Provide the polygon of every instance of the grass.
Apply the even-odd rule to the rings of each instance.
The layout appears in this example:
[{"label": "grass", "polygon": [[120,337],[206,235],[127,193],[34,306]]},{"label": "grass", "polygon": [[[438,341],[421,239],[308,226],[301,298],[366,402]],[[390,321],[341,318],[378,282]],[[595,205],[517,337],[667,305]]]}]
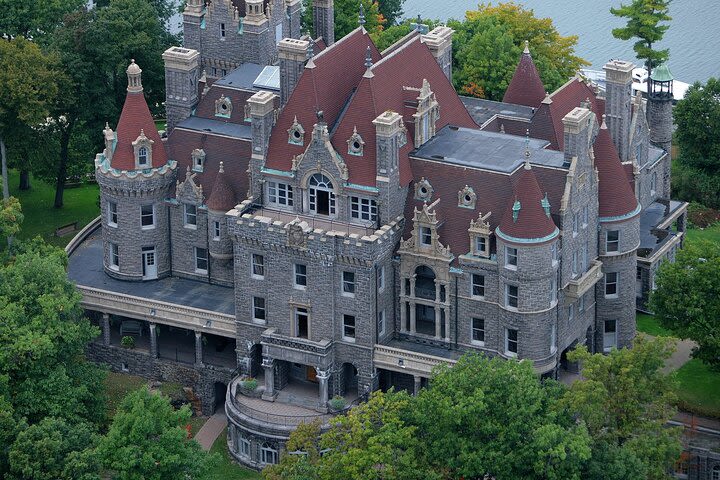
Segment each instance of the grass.
[{"label": "grass", "polygon": [[132,391],[136,390],[147,384],[147,380],[137,376],[126,374],[112,372],[108,372],[105,382],[107,398],[107,406],[108,418],[112,418],[119,405],[125,396]]},{"label": "grass", "polygon": [[692,359],[674,373],[677,383],[678,407],[683,410],[700,415],[720,418],[720,372],[712,370],[700,360]]},{"label": "grass", "polygon": [[189,423],[191,427],[191,436],[195,436],[197,433],[207,421],[209,417],[199,416],[201,417],[194,416],[190,418]]},{"label": "grass", "polygon": [[39,235],[47,242],[56,246],[63,247],[73,238],[74,234],[69,234],[63,237],[56,237],[54,233],[56,228],[77,221],[79,230],[100,214],[97,204],[99,191],[97,184],[86,184],[75,188],[65,189],[63,209],[53,208],[55,192],[54,187],[36,178],[31,178],[31,190],[23,191],[18,190],[19,175],[17,171],[11,170],[9,174],[10,193],[20,200],[25,218],[18,238],[29,239]]},{"label": "grass", "polygon": [[711,226],[704,229],[694,228],[688,229],[686,233],[687,243],[690,244],[698,242],[703,240],[711,242],[716,244],[720,244],[720,224],[716,224]]},{"label": "grass", "polygon": [[240,466],[236,464],[231,460],[227,445],[227,427],[214,443],[210,451],[211,454],[215,453],[219,454],[220,460],[210,471],[203,480],[257,480],[261,479],[260,473]]},{"label": "grass", "polygon": [[183,390],[183,386],[177,383],[169,382],[162,382],[159,388],[162,394],[172,399],[184,399],[185,395]]},{"label": "grass", "polygon": [[673,333],[660,325],[656,318],[652,315],[641,313],[637,313],[636,320],[637,330],[648,335],[656,336],[673,337]]}]

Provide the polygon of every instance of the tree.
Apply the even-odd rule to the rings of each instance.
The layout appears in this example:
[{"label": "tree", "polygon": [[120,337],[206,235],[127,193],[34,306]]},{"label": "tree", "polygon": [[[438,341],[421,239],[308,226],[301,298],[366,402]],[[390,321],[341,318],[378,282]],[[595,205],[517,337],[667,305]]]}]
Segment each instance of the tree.
[{"label": "tree", "polygon": [[83,423],[72,425],[64,420],[51,417],[47,417],[36,424],[28,427],[19,433],[9,449],[10,472],[5,478],[9,480],[100,480],[100,467],[94,449],[97,439],[92,427]]},{"label": "tree", "polygon": [[669,26],[660,23],[669,21],[673,18],[668,15],[670,0],[632,0],[630,4],[621,4],[620,8],[610,8],[611,13],[616,16],[628,19],[625,27],[612,29],[613,37],[626,41],[632,38],[638,39],[634,46],[637,58],[645,61],[646,68],[650,74],[653,67],[661,64],[669,59],[669,50],[654,50],[653,45],[661,41]]},{"label": "tree", "polygon": [[558,415],[551,407],[562,390],[555,385],[545,388],[534,372],[531,363],[508,361],[466,353],[453,367],[441,366],[435,371],[429,388],[421,391],[413,407],[412,424],[417,425],[421,448],[420,455],[428,461],[436,472],[445,472],[444,478],[481,478],[487,473],[499,478],[549,479],[580,479],[581,466],[590,456],[589,438],[584,426],[575,424],[571,417]]},{"label": "tree", "polygon": [[511,80],[527,39],[534,60],[546,90],[553,91],[562,85],[584,65],[589,63],[574,54],[578,36],[561,36],[554,26],[550,18],[536,18],[533,11],[512,3],[494,5],[480,4],[477,11],[467,11],[465,21],[451,21],[447,24],[456,31],[453,43],[453,81],[457,90],[466,94],[483,92],[488,99],[501,100]]},{"label": "tree", "polygon": [[667,423],[675,413],[672,404],[674,396],[671,379],[661,371],[665,361],[672,353],[674,347],[671,339],[661,337],[651,340],[643,336],[637,336],[631,349],[612,350],[608,355],[590,354],[585,346],[579,347],[568,355],[568,360],[580,362],[584,381],[575,381],[565,394],[561,403],[566,416],[576,417],[587,429],[592,440],[592,457],[586,465],[582,478],[592,480],[622,480],[628,478],[654,480],[670,478],[667,474],[681,453],[680,433],[679,429],[667,427]]},{"label": "tree", "polygon": [[208,470],[212,458],[202,451],[198,443],[187,438],[187,433],[183,426],[187,424],[191,414],[189,406],[185,406],[176,411],[165,396],[153,394],[145,387],[127,395],[121,404],[106,435],[100,440],[98,451],[102,464],[113,473],[113,478],[121,480],[174,480],[182,478],[199,478]]},{"label": "tree", "polygon": [[[334,4],[335,15],[334,20],[334,31],[335,39],[338,40],[359,27],[359,15],[361,1],[364,9],[365,21],[365,29],[372,34],[383,30],[386,20],[380,11],[380,6],[377,1],[371,0],[337,0]],[[304,9],[302,19],[302,26],[304,31],[310,32],[313,38],[317,38],[313,25],[313,13],[312,0],[304,0]]]},{"label": "tree", "polygon": [[386,25],[389,26],[395,25],[398,20],[402,17],[403,13],[403,5],[406,0],[379,0],[379,13],[383,16],[386,21]]},{"label": "tree", "polygon": [[378,32],[372,33],[371,37],[378,50],[382,51],[409,33],[413,30],[412,23],[420,23],[428,26],[429,30],[431,30],[440,23],[438,21],[423,19],[408,19],[397,25],[392,25]]},{"label": "tree", "polygon": [[318,468],[320,460],[320,449],[319,444],[321,433],[321,422],[317,419],[307,424],[302,423],[292,432],[286,445],[286,450],[291,453],[282,456],[278,464],[266,467],[262,472],[263,479],[268,480],[320,480]]},{"label": "tree", "polygon": [[15,197],[11,197],[6,200],[0,198],[0,237],[13,237],[20,231],[20,227],[24,217],[23,216],[20,203]]},{"label": "tree", "polygon": [[8,41],[0,41],[0,154],[2,165],[2,180],[3,197],[6,202],[10,196],[7,179],[7,155],[5,139],[14,136],[20,136],[28,133],[30,127],[45,121],[49,113],[49,105],[55,99],[58,90],[56,82],[57,73],[54,69],[54,59],[43,54],[38,46],[22,37],[16,37]]},{"label": "tree", "polygon": [[25,0],[21,1],[11,0],[0,0],[0,9],[3,13],[0,17],[0,31],[11,37],[20,36],[42,41],[43,37],[54,30],[61,21],[64,15],[86,4],[85,0]]},{"label": "tree", "polygon": [[720,323],[717,319],[720,315],[720,247],[716,243],[702,242],[698,244],[689,244],[683,249],[679,251],[675,262],[663,262],[656,276],[655,283],[656,288],[650,297],[650,306],[661,324],[680,337],[692,339],[698,344],[693,351],[693,356],[716,368],[720,368]]},{"label": "tree", "polygon": [[673,110],[674,121],[677,126],[676,133],[681,156],[680,161],[685,165],[702,170],[706,173],[714,175],[720,173],[720,139],[717,134],[720,129],[720,79],[710,78],[705,85],[697,82],[689,88],[683,99],[679,101]]}]

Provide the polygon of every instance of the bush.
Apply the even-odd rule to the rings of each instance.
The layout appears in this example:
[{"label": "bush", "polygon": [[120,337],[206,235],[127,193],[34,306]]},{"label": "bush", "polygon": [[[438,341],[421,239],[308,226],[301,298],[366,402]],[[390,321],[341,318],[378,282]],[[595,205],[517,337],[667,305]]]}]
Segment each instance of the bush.
[{"label": "bush", "polygon": [[720,209],[720,175],[712,175],[707,173],[702,170],[684,164],[682,159],[674,164],[672,174],[672,189],[674,196],[683,201],[696,202],[713,209]]},{"label": "bush", "polygon": [[251,391],[255,391],[257,389],[258,385],[257,379],[251,377],[246,379],[241,382],[241,388],[245,390]]},{"label": "bush", "polygon": [[693,227],[706,228],[720,221],[720,211],[706,207],[703,205],[693,201],[688,208],[688,220]]},{"label": "bush", "polygon": [[329,401],[330,407],[334,410],[342,410],[346,405],[346,401],[342,396],[336,395]]},{"label": "bush", "polygon": [[133,337],[129,336],[123,336],[121,340],[121,345],[125,348],[130,349],[134,349],[135,347],[135,340]]}]

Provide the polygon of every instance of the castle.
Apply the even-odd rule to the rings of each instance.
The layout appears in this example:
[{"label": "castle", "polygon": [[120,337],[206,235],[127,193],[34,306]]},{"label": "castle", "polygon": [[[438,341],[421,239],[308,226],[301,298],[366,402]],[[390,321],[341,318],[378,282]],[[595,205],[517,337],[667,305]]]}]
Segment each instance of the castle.
[{"label": "castle", "polygon": [[[254,468],[277,462],[290,432],[300,422],[318,418],[324,423],[341,408],[328,400],[341,395],[349,407],[375,389],[395,387],[415,391],[426,384],[434,365],[454,362],[467,351],[531,362],[538,375],[556,376],[561,369],[576,369],[565,354],[580,343],[597,352],[629,346],[635,334],[635,308],[644,309],[657,266],[682,246],[687,204],[670,200],[670,146],[672,131],[672,77],[653,77],[648,99],[631,95],[632,63],[609,61],[605,92],[578,76],[548,95],[526,46],[502,103],[459,96],[451,86],[452,30],[442,25],[429,32],[414,31],[380,52],[362,26],[335,41],[332,0],[313,1],[315,39],[300,34],[300,0],[188,0],[184,15],[184,46],[166,50],[167,138],[159,134],[143,96],[141,68],[132,61],[127,70],[129,92],[119,121],[104,129],[105,149],[95,157],[96,177],[101,189],[101,216],[72,241],[69,272],[103,332],[88,354],[118,370],[192,386],[206,414],[223,404],[229,419],[229,447],[235,459]],[[124,336],[136,338],[136,349],[121,348]]]}]

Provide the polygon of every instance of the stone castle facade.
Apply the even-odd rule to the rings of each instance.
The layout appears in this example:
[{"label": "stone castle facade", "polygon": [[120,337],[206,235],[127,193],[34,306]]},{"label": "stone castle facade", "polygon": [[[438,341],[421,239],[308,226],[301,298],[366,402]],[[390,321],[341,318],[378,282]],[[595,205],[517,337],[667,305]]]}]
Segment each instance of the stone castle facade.
[{"label": "stone castle facade", "polygon": [[[282,403],[297,408],[287,390],[310,392],[310,400],[301,405],[326,422],[329,398],[338,395],[351,401],[379,388],[422,388],[437,363],[452,363],[467,351],[531,362],[539,375],[556,376],[561,369],[574,369],[564,355],[580,343],[597,352],[629,346],[635,334],[635,308],[644,308],[655,270],[663,259],[672,259],[682,244],[686,206],[670,200],[669,116],[666,79],[653,85],[648,100],[631,94],[632,63],[608,62],[605,92],[578,76],[548,95],[526,47],[503,103],[459,97],[451,85],[452,29],[442,26],[426,34],[414,31],[381,53],[361,26],[337,42],[333,37],[333,0],[314,1],[316,40],[301,35],[299,0],[190,0],[184,13],[185,45],[165,51],[168,137],[160,137],[143,98],[140,67],[129,65],[127,102],[115,129],[105,127],[106,149],[96,157],[96,175],[101,188],[97,277],[76,277],[88,308],[100,312],[105,342],[95,347],[94,357],[147,375],[168,370],[156,337],[156,329],[189,335],[197,383],[206,410],[226,400],[231,452],[241,462],[256,467],[276,462],[290,431],[303,417],[302,411],[272,411]],[[117,325],[149,330],[148,356],[133,352],[131,365],[112,343]],[[230,344],[232,363],[224,369],[208,369],[208,338],[217,346]],[[259,390],[241,394],[242,378],[258,377]],[[103,274],[118,282],[112,307]],[[196,297],[185,300],[178,282],[198,288]],[[120,289],[140,283],[142,294],[119,293]]]}]

